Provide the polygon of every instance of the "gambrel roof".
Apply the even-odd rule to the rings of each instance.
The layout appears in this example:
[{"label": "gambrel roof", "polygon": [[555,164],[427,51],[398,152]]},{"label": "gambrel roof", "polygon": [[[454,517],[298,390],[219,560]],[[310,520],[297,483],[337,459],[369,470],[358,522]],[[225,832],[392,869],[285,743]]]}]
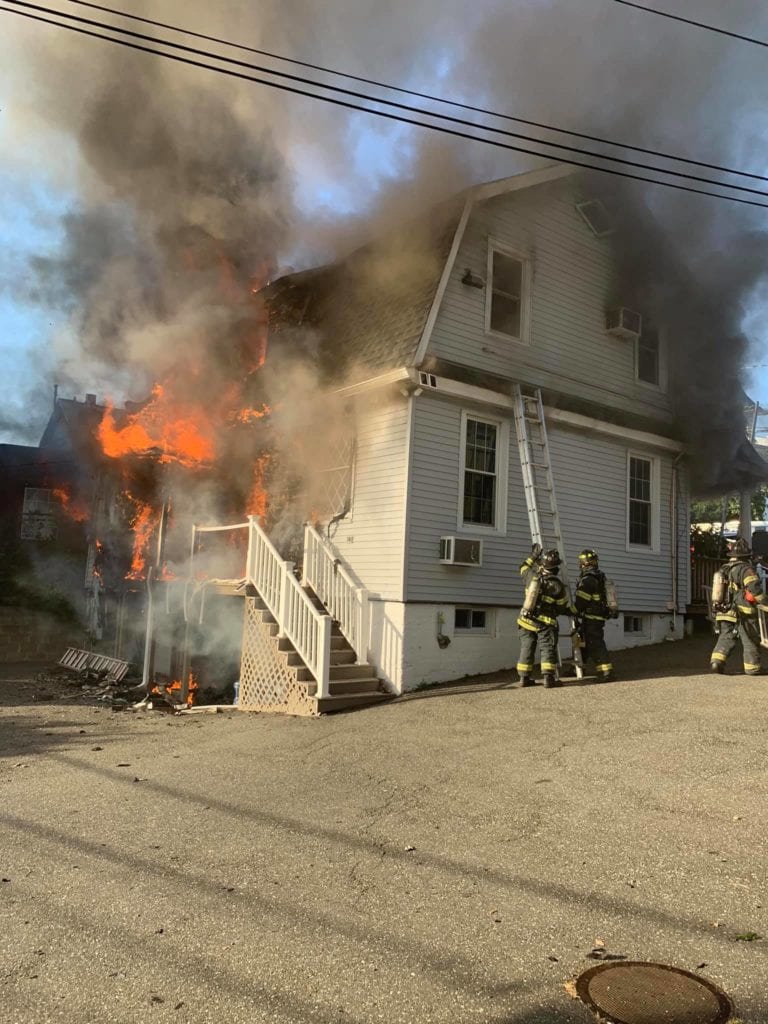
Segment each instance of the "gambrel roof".
[{"label": "gambrel roof", "polygon": [[270,331],[273,336],[290,327],[311,327],[320,331],[320,363],[331,380],[365,375],[417,364],[429,331],[431,315],[438,307],[472,204],[504,193],[538,185],[573,173],[573,169],[560,164],[469,188],[431,210],[426,217],[357,250],[338,263],[282,277],[263,291],[270,310]]}]

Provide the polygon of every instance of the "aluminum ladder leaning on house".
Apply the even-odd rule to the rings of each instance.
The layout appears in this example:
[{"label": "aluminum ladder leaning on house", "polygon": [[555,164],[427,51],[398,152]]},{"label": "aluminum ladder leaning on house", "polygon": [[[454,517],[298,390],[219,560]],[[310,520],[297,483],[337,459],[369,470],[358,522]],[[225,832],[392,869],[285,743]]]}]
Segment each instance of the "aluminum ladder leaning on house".
[{"label": "aluminum ladder leaning on house", "polygon": [[[562,560],[561,577],[571,598],[564,548],[557,505],[541,391],[537,387],[525,392],[520,384],[514,384],[513,388],[514,414],[524,489],[525,501],[529,520],[532,543],[541,545],[543,550],[557,548]],[[575,637],[576,623],[572,618],[572,656],[577,678],[583,678],[583,661],[579,644]]]}]

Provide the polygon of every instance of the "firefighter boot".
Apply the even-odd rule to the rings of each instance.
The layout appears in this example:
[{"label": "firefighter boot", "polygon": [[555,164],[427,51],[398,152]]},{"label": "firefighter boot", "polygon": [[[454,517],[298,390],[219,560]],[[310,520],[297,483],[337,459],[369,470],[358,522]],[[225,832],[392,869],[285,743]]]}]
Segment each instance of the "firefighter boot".
[{"label": "firefighter boot", "polygon": [[544,676],[544,688],[552,688],[559,687],[563,685],[561,681],[555,677],[554,673],[546,673]]},{"label": "firefighter boot", "polygon": [[723,662],[717,661],[712,661],[710,665],[710,669],[712,673],[718,674],[722,674],[724,670],[724,666]]},{"label": "firefighter boot", "polygon": [[521,688],[526,687],[530,687],[535,685],[535,681],[533,677],[529,675],[521,675],[519,681],[519,685]]}]

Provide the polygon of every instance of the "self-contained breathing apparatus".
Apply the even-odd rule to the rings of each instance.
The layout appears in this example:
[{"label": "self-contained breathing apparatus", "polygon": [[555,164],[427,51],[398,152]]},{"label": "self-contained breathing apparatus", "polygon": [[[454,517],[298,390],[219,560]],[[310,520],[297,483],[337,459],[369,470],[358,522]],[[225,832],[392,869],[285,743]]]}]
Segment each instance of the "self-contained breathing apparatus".
[{"label": "self-contained breathing apparatus", "polygon": [[539,609],[540,601],[547,579],[556,580],[564,590],[563,584],[556,575],[562,562],[559,552],[554,548],[543,553],[540,545],[534,545],[531,556],[538,565],[536,571],[532,573],[526,586],[522,608],[522,614],[534,620]]}]

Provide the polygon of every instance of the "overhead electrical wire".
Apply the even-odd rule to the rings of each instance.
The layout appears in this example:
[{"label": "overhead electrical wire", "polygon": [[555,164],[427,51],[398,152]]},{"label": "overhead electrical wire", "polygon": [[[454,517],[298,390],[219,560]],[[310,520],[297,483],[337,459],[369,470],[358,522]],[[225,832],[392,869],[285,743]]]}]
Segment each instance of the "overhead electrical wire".
[{"label": "overhead electrical wire", "polygon": [[675,21],[752,44],[768,48],[768,41],[761,40],[724,29],[668,12],[657,10],[629,0],[614,0],[612,1],[644,12]]},{"label": "overhead electrical wire", "polygon": [[[480,125],[361,93],[357,93],[268,69],[256,68],[236,60],[113,26],[84,19],[20,0],[2,0],[15,6],[0,6],[0,11],[163,58],[300,96],[396,122],[440,132],[444,134],[543,159],[555,159],[564,164],[632,180],[745,205],[768,208],[768,204],[736,196],[706,190],[580,161],[477,135],[438,123],[432,123],[396,113],[375,109],[336,97],[323,95],[282,82],[272,81],[226,67],[221,67],[175,53],[170,53],[121,38],[121,35],[144,39],[157,45],[171,47],[211,59],[285,78],[310,86],[336,92],[369,102],[483,131],[520,137],[539,145],[565,149],[589,156],[596,155],[589,152],[503,131],[486,125]],[[768,192],[684,174],[658,167],[649,167],[622,160],[637,169],[646,169],[660,174],[681,177],[722,188],[741,191],[768,197]],[[83,23],[104,29],[117,35],[106,35],[84,28]],[[44,17],[31,10],[44,12],[54,17]],[[617,160],[597,154],[598,159]],[[69,24],[69,19],[79,21],[78,25]],[[68,21],[54,20],[64,16]]]},{"label": "overhead electrical wire", "polygon": [[[479,114],[577,138],[668,160],[736,176],[768,182],[768,176],[744,171],[708,162],[629,144],[508,114],[387,83],[338,70],[196,31],[83,0],[65,0],[70,4],[98,11],[191,37],[266,57],[278,61],[393,92]],[[552,145],[561,145],[557,143],[546,143]]]}]

